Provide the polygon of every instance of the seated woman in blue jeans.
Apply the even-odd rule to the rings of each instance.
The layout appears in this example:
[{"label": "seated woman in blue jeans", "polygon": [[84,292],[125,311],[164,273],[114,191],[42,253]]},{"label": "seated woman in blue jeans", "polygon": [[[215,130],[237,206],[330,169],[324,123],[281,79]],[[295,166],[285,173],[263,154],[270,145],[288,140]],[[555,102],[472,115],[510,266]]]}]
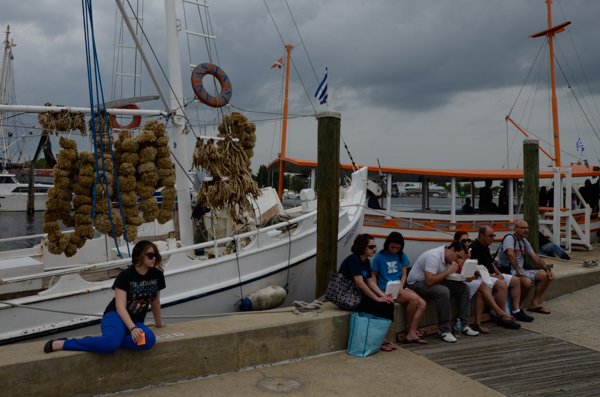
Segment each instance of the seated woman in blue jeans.
[{"label": "seated woman in blue jeans", "polygon": [[[118,275],[112,287],[115,291],[115,296],[106,309],[101,324],[102,336],[96,337],[87,337],[82,339],[52,340],[48,341],[44,347],[46,353],[62,350],[79,350],[107,354],[113,353],[120,348],[132,350],[149,350],[155,343],[155,337],[152,331],[143,323],[149,306],[152,310],[157,328],[166,326],[161,317],[160,291],[165,288],[165,282],[162,264],[162,259],[155,244],[145,240],[137,243],[132,251],[132,264]],[[144,340],[145,335],[145,344],[137,344]]]},{"label": "seated woman in blue jeans", "polygon": [[[354,280],[362,293],[362,299],[356,310],[358,312],[363,312],[394,321],[394,308],[392,294],[386,295],[377,287],[377,282],[372,278],[371,265],[369,258],[374,256],[376,252],[376,246],[374,238],[367,234],[362,234],[357,236],[351,248],[352,254],[344,260],[339,270],[342,275],[349,280]],[[393,344],[384,339],[380,350],[389,351],[397,349]]]}]

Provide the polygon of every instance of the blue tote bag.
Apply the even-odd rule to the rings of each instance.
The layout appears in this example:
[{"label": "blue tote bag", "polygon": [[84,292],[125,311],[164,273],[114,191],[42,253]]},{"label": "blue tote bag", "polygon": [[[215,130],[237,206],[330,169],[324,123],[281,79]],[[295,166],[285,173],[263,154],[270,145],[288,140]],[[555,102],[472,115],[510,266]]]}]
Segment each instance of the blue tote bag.
[{"label": "blue tote bag", "polygon": [[359,357],[365,357],[378,352],[391,324],[391,320],[378,317],[365,313],[358,313],[351,313],[349,338],[348,345],[348,354]]}]

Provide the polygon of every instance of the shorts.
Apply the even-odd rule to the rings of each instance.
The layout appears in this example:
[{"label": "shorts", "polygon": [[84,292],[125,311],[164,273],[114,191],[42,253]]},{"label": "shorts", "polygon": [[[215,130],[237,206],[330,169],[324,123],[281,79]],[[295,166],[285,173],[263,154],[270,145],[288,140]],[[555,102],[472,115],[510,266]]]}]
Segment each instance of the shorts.
[{"label": "shorts", "polygon": [[[536,287],[537,284],[535,280],[535,276],[539,270],[527,270],[521,269],[521,272],[525,274],[532,282],[532,287]],[[511,269],[511,275],[516,276],[516,271],[513,269]]]}]

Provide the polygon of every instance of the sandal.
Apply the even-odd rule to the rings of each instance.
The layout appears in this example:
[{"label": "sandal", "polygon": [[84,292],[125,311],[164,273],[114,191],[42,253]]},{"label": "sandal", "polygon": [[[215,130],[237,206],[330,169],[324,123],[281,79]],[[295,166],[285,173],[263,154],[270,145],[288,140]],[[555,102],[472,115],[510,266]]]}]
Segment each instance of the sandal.
[{"label": "sandal", "polygon": [[422,338],[423,338],[428,335],[428,332],[426,331],[417,330],[416,332],[419,337]]},{"label": "sandal", "polygon": [[392,350],[397,350],[397,346],[390,342],[386,340],[383,341],[385,342],[381,343],[383,344],[381,345],[386,344],[391,346]]},{"label": "sandal", "polygon": [[394,350],[391,343],[387,342],[389,343],[382,343],[381,347],[380,348],[381,351],[390,351]]},{"label": "sandal", "polygon": [[489,330],[480,323],[476,323],[472,328],[474,330],[484,334],[488,334],[489,332]]}]

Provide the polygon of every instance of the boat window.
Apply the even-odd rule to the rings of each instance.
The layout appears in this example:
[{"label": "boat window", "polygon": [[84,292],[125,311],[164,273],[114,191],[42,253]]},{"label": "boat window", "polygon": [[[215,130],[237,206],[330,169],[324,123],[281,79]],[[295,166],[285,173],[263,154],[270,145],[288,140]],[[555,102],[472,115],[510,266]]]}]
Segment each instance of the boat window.
[{"label": "boat window", "polygon": [[0,184],[10,184],[14,183],[11,177],[7,176],[0,176]]},{"label": "boat window", "polygon": [[20,186],[22,187],[17,187],[11,192],[16,193],[27,193],[28,191],[28,187],[24,186]]},{"label": "boat window", "polygon": [[48,187],[35,187],[35,193],[47,193],[48,191]]}]

